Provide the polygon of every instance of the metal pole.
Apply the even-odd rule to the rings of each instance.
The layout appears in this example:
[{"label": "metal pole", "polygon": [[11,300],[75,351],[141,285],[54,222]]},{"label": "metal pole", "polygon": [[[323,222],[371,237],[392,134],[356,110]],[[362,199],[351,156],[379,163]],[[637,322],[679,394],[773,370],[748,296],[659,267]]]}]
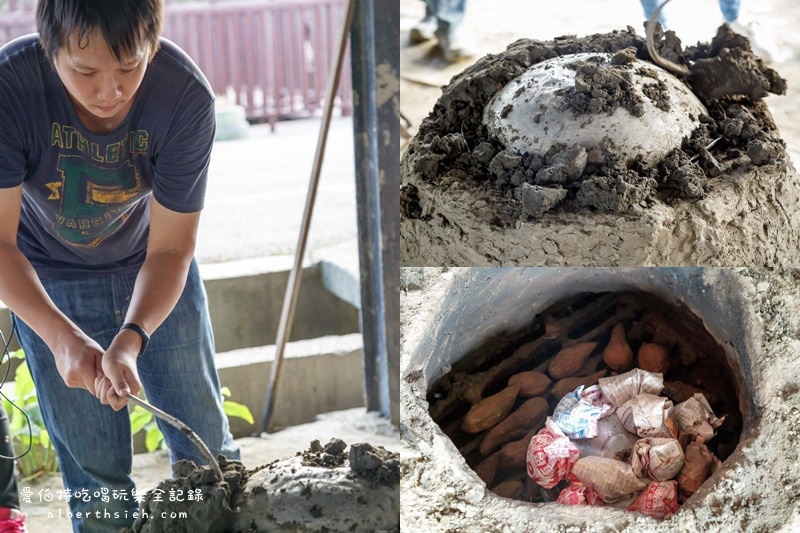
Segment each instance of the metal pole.
[{"label": "metal pole", "polygon": [[302,266],[320,174],[333,108],[333,102],[340,79],[344,55],[347,44],[347,40],[353,16],[355,0],[349,0],[342,23],[335,65],[329,77],[322,123],[319,133],[312,171],[293,265],[289,278],[284,298],[277,334],[275,358],[271,366],[270,381],[261,420],[261,432],[268,432],[274,408],[286,344],[290,335],[302,272]]},{"label": "metal pole", "polygon": [[364,363],[365,403],[368,411],[377,411],[399,424],[399,200],[399,48],[399,3],[368,0],[358,0],[351,40],[354,101],[354,126],[361,296],[361,328],[364,341]]}]

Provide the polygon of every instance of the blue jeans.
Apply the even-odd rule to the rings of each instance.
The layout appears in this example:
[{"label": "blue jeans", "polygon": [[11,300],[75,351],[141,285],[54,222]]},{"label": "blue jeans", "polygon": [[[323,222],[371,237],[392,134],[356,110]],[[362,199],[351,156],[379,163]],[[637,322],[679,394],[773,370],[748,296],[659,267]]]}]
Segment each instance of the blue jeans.
[{"label": "blue jeans", "polygon": [[437,19],[438,31],[446,33],[456,26],[460,24],[464,17],[466,6],[466,0],[425,0],[426,8],[426,17],[433,16]]},{"label": "blue jeans", "polygon": [[[741,0],[719,0],[720,10],[725,21],[730,23],[737,20],[740,8]],[[642,5],[647,19],[655,12],[656,8],[664,0],[641,0]],[[667,28],[663,9],[659,14],[658,20],[666,31]]]},{"label": "blue jeans", "polygon": [[[658,6],[664,1],[662,0],[641,0],[642,7],[643,7],[646,19],[649,20],[652,15],[655,11]],[[657,21],[662,25],[662,28],[666,31],[667,27],[665,18],[664,11],[663,9],[659,14]]]},{"label": "blue jeans", "polygon": [[729,23],[737,20],[740,8],[741,0],[719,0],[719,4],[721,12],[725,21]]},{"label": "blue jeans", "polygon": [[[83,532],[115,531],[133,523],[138,504],[131,496],[132,441],[128,407],[116,412],[85,390],[67,387],[58,372],[51,352],[44,342],[19,318],[15,318],[15,327],[35,384],[43,419],[56,450],[65,488],[90,493],[90,497],[83,499],[69,498],[71,513],[99,513],[100,517],[72,518],[73,530]],[[233,440],[223,408],[219,382],[214,360],[215,351],[205,292],[196,262],[192,261],[184,291],[170,315],[153,334],[146,350],[137,361],[139,376],[149,402],[184,422],[196,432],[214,454],[239,459],[239,450]],[[129,273],[74,280],[43,279],[42,284],[57,307],[103,347],[107,348],[124,320],[137,274]],[[180,430],[156,420],[168,444],[171,463],[185,459],[205,464],[197,449]],[[127,501],[108,498],[115,489],[129,496]],[[100,492],[104,488],[108,491],[105,499]]]}]

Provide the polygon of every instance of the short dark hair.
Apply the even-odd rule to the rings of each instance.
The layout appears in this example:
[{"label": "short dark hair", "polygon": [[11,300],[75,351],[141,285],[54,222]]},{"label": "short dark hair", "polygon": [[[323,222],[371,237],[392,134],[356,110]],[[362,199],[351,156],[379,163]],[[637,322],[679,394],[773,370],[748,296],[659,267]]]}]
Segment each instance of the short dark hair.
[{"label": "short dark hair", "polygon": [[163,0],[39,0],[36,15],[37,27],[41,43],[48,59],[52,62],[59,48],[67,44],[72,33],[77,31],[77,40],[81,48],[87,45],[87,35],[95,29],[99,27],[116,60],[123,60],[123,54],[134,54],[143,43],[149,43],[152,55],[157,50],[159,37],[162,29],[163,13]]}]

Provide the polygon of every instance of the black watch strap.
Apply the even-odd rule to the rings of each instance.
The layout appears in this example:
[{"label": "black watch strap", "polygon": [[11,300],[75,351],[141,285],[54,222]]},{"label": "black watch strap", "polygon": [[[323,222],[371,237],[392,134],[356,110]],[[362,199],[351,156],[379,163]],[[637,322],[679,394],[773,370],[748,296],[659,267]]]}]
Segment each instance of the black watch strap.
[{"label": "black watch strap", "polygon": [[122,325],[119,330],[118,333],[125,329],[130,329],[134,331],[139,334],[142,340],[141,347],[137,357],[143,354],[149,342],[150,337],[144,329],[140,326],[134,323],[129,322]]}]

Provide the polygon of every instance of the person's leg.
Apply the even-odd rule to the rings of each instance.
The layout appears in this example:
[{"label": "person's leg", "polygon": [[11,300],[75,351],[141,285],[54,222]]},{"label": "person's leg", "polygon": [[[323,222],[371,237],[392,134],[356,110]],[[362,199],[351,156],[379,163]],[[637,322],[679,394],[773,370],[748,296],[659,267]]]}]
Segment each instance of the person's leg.
[{"label": "person's leg", "polygon": [[473,56],[471,40],[466,34],[462,25],[466,7],[466,0],[439,0],[435,14],[437,21],[437,29],[435,33],[439,47],[448,61],[454,61]]},{"label": "person's leg", "polygon": [[738,19],[741,1],[742,0],[719,0],[720,10],[726,23],[730,23],[735,21]]},{"label": "person's leg", "polygon": [[15,467],[15,461],[6,457],[15,457],[11,433],[9,425],[9,418],[1,402],[0,404],[0,455],[4,456],[0,460],[0,507],[7,508],[19,509],[18,482]]},{"label": "person's leg", "polygon": [[[232,459],[240,459],[239,449],[230,433],[227,417],[223,411],[219,380],[214,359],[215,355],[213,335],[208,312],[206,295],[196,262],[192,261],[185,288],[176,306],[161,326],[152,334],[150,342],[144,354],[138,360],[138,370],[147,398],[152,404],[186,423],[205,443],[215,457],[220,454]],[[197,449],[181,431],[170,425],[157,420],[169,448],[172,464],[181,459],[189,459],[198,464],[206,463]]]},{"label": "person's leg", "polygon": [[431,17],[435,17],[436,7],[439,0],[424,0],[426,11],[425,18]]},{"label": "person's leg", "polygon": [[438,23],[439,30],[445,32],[455,28],[461,24],[465,14],[466,4],[466,0],[439,0],[436,5],[434,13]]},{"label": "person's leg", "polygon": [[[659,4],[661,4],[664,0],[641,0],[641,4],[643,8],[646,20],[647,19],[648,21],[656,10]],[[664,10],[659,13],[658,20],[661,24],[663,29],[666,30],[667,28],[665,20]]]},{"label": "person's leg", "polygon": [[409,38],[412,44],[415,43],[424,42],[434,38],[434,34],[437,26],[435,13],[437,9],[438,0],[425,0],[426,13],[424,18],[419,21],[410,31]]},{"label": "person's leg", "polygon": [[[130,475],[132,463],[132,445],[128,409],[115,410],[103,404],[86,390],[67,387],[58,372],[51,352],[44,342],[17,316],[14,321],[19,341],[24,350],[36,389],[42,416],[58,457],[64,485],[74,496],[78,490],[82,498],[70,497],[69,502],[74,530],[81,532],[99,532],[114,531],[133,523],[139,505],[132,497],[133,481]],[[43,280],[44,287],[56,305],[88,335],[105,348],[109,345],[117,330],[120,311],[114,304],[114,296],[109,276],[75,281],[55,280]],[[108,498],[108,494],[115,490],[127,496],[128,500]],[[76,518],[75,513],[91,513],[90,517]],[[106,496],[101,493],[103,487],[109,492]]]},{"label": "person's leg", "polygon": [[17,479],[15,461],[10,458],[15,456],[9,422],[9,416],[0,402],[0,455],[4,456],[0,460],[0,532],[23,531],[26,516],[19,508],[18,477]]}]

